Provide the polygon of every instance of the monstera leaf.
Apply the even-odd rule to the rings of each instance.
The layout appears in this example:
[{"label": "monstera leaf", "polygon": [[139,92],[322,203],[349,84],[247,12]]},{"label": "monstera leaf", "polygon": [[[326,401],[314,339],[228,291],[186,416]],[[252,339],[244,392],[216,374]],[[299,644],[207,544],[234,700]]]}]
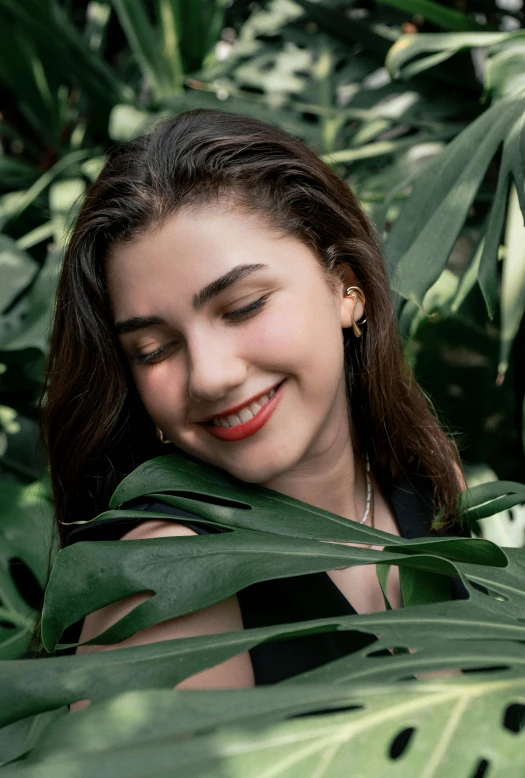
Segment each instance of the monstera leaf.
[{"label": "monstera leaf", "polygon": [[[347,777],[351,764],[352,775],[409,776],[474,776],[485,764],[494,776],[520,775],[515,768],[522,761],[522,745],[511,720],[516,708],[515,700],[524,694],[524,678],[498,673],[483,681],[467,677],[376,686],[336,684],[212,692],[132,692],[68,718],[62,717],[51,723],[29,758],[15,769],[6,769],[5,775],[50,778],[62,774],[82,777],[119,775],[192,776],[320,776]],[[147,711],[147,716],[137,716],[136,711]]]},{"label": "monstera leaf", "polygon": [[37,614],[40,607],[53,548],[53,512],[44,482],[36,482],[28,486],[23,486],[13,481],[2,480],[0,487],[0,658],[5,659],[17,658],[26,650],[35,629]]},{"label": "monstera leaf", "polygon": [[[159,621],[188,613],[220,601],[256,582],[362,564],[378,563],[399,565],[411,581],[410,571],[423,571],[434,575],[454,577],[461,576],[458,561],[503,566],[507,563],[502,551],[488,541],[445,538],[407,540],[365,527],[357,526],[345,519],[268,489],[250,486],[209,466],[194,463],[178,454],[146,462],[120,484],[111,501],[111,507],[148,495],[193,513],[230,531],[225,533],[177,539],[175,545],[169,537],[143,543],[85,542],[68,547],[59,554],[47,592],[43,615],[43,639],[48,650],[53,650],[64,629],[94,610],[136,592],[151,591],[157,594],[100,637],[96,642],[117,642]],[[166,518],[166,514],[136,512],[123,509],[102,514],[94,521],[117,515]],[[385,547],[382,551],[336,545],[321,541],[374,543]],[[101,567],[109,572],[93,582],[92,569]],[[163,585],[168,576],[177,575],[178,581],[174,588]],[[152,551],[157,562],[153,567],[150,562]]]},{"label": "monstera leaf", "polygon": [[[111,510],[93,520],[138,514],[124,504],[146,494],[200,516],[201,520],[227,531],[210,535],[125,542],[81,542],[59,551],[46,592],[42,627],[47,648],[52,650],[65,628],[95,609],[137,591],[151,590],[153,596],[92,642],[113,644],[147,626],[218,601],[254,582],[361,564],[376,564],[380,578],[392,563],[400,567],[405,608],[294,623],[73,656],[58,657],[0,662],[0,685],[6,702],[0,712],[0,750],[6,776],[106,775],[138,776],[147,771],[155,775],[214,776],[347,776],[350,762],[355,775],[407,776],[481,776],[489,764],[493,775],[511,775],[520,762],[520,738],[525,678],[525,619],[520,617],[525,599],[525,552],[521,549],[501,549],[484,539],[441,537],[408,540],[370,529],[262,487],[250,487],[225,473],[176,454],[147,462],[122,482],[112,498]],[[335,630],[354,630],[369,636],[372,642],[354,653],[271,687],[228,691],[172,692],[180,681],[264,642]],[[463,496],[463,517],[477,521],[507,505],[522,502],[525,486],[509,483],[480,485]],[[427,576],[432,580],[461,579],[469,599],[425,598]],[[93,702],[81,713],[64,714],[65,706],[83,698]],[[384,546],[382,551],[340,545],[347,542]],[[456,673],[451,677],[424,678],[443,671]],[[139,512],[142,517],[170,518],[165,514]]]}]

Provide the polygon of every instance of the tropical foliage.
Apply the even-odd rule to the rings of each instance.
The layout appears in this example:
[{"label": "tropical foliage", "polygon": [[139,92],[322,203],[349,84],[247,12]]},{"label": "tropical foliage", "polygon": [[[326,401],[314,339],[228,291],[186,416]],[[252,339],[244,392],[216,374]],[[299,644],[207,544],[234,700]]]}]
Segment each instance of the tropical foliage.
[{"label": "tropical foliage", "polygon": [[[6,776],[109,775],[331,776],[354,775],[453,776],[522,775],[524,760],[520,734],[524,700],[523,647],[524,550],[523,523],[517,505],[525,501],[523,481],[524,325],[525,296],[524,183],[525,33],[520,2],[483,0],[446,4],[423,0],[269,0],[257,3],[219,0],[93,0],[84,3],[62,0],[0,0],[0,19],[6,34],[0,54],[1,121],[0,190],[0,678],[0,763]],[[463,512],[476,538],[408,541],[357,526],[272,492],[250,490],[208,467],[194,468],[184,459],[169,457],[145,465],[125,480],[113,497],[112,512],[133,496],[154,494],[231,531],[218,536],[127,543],[81,543],[57,553],[51,505],[37,425],[53,293],[68,224],[87,185],[98,173],[109,145],[149,127],[159,116],[201,106],[248,114],[275,123],[306,141],[352,185],[382,235],[408,358],[463,451],[473,486]],[[103,604],[144,588],[157,593],[102,637],[109,644],[148,625],[217,601],[255,581],[356,564],[375,564],[384,590],[390,565],[399,565],[405,606],[402,610],[177,641],[88,656],[60,656],[63,629]],[[177,682],[265,640],[333,629],[358,629],[377,638],[359,653],[272,688],[222,692],[171,692]],[[30,640],[52,560],[43,613],[43,639],[51,658],[31,658]],[[469,600],[446,601],[442,581],[458,576],[469,591]],[[493,515],[510,510],[497,535],[504,549],[482,538]],[[385,544],[383,552],[319,543],[327,540]],[[66,704],[85,697],[94,701],[83,713],[68,714]],[[421,678],[424,673],[463,668],[462,676]]]},{"label": "tropical foliage", "polygon": [[[142,775],[147,769],[157,775],[267,775],[343,775],[349,758],[365,774],[397,775],[402,764],[404,775],[423,775],[422,766],[434,763],[430,775],[442,775],[452,764],[456,775],[469,775],[488,758],[495,776],[509,771],[519,755],[522,706],[524,620],[518,616],[523,598],[524,549],[503,549],[483,539],[435,538],[409,541],[361,526],[262,487],[252,488],[210,467],[173,455],[146,463],[121,483],[111,500],[110,511],[94,520],[134,513],[117,506],[146,494],[189,511],[228,531],[220,534],[143,541],[78,543],[59,553],[47,588],[43,616],[43,638],[49,652],[56,648],[64,629],[98,607],[138,591],[151,591],[156,595],[97,638],[100,643],[118,642],[146,626],[208,606],[258,581],[375,562],[385,592],[389,566],[399,565],[406,607],[401,610],[312,621],[206,637],[174,640],[99,654],[2,662],[0,682],[8,702],[0,713],[7,757],[6,775]],[[272,688],[229,692],[164,692],[183,679],[265,641],[337,629],[358,630],[377,638],[367,648]],[[509,506],[525,498],[525,488],[503,483],[473,488],[464,508],[465,522],[493,512],[494,502]],[[469,600],[447,601],[441,582],[458,575],[468,590]],[[470,675],[437,680],[415,680],[422,672],[461,669]],[[93,701],[86,712],[65,715],[63,706],[85,698]],[[325,541],[385,543],[383,552],[335,544]],[[384,648],[391,650],[386,657],[377,655]]]}]

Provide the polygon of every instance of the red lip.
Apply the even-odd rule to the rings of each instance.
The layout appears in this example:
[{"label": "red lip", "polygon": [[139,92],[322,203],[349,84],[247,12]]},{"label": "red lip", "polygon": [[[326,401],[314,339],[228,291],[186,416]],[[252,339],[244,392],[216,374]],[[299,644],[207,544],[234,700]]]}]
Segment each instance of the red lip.
[{"label": "red lip", "polygon": [[231,415],[236,413],[248,405],[257,400],[261,397],[268,394],[272,389],[277,388],[274,386],[269,389],[261,392],[244,402],[243,403],[225,410],[219,414],[215,414],[204,418],[199,420],[197,423],[202,423],[210,421],[217,416],[224,416]]},{"label": "red lip", "polygon": [[[238,441],[256,434],[266,423],[272,415],[280,400],[282,395],[282,388],[285,382],[282,382],[273,396],[254,417],[248,421],[232,428],[224,427],[220,427],[213,425],[204,425],[204,429],[211,435],[219,439],[226,441]],[[243,408],[246,404],[237,407]]]}]

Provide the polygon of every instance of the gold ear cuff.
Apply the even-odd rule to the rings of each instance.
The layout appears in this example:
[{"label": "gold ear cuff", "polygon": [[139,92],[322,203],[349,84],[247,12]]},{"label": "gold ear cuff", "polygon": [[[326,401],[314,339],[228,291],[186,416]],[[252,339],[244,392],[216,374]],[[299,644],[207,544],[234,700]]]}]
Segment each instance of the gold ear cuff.
[{"label": "gold ear cuff", "polygon": [[[366,303],[364,295],[362,291],[359,287],[355,286],[351,286],[346,289],[345,293],[345,297],[358,297],[361,301],[364,307]],[[356,322],[354,318],[352,322],[352,327],[355,337],[357,338],[361,337],[362,333],[362,325],[366,323],[367,320],[366,315],[360,322]]]}]

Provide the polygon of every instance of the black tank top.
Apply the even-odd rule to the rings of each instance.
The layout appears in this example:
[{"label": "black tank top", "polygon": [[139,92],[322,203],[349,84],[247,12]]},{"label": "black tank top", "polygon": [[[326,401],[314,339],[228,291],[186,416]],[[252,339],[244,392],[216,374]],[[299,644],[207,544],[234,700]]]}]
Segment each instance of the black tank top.
[{"label": "black tank top", "polygon": [[[355,610],[326,572],[321,572],[288,578],[259,582],[237,593],[245,629],[357,614]],[[336,631],[298,637],[293,639],[264,643],[250,650],[256,685],[270,684],[287,679],[359,650],[375,640],[374,636],[356,631]],[[408,539],[432,536],[431,525],[434,512],[429,490],[429,479],[419,476],[396,484],[386,496],[390,503],[401,536]],[[85,524],[71,530],[66,539],[66,546],[80,541],[117,540],[143,521],[137,518],[129,519],[124,516]],[[140,502],[129,503],[124,507],[178,516],[178,522],[192,529],[198,534],[210,534],[223,531],[216,527],[200,522],[198,516],[160,502],[141,498]],[[468,593],[459,579],[450,579],[450,596],[455,599],[468,599]],[[80,623],[68,628],[64,636],[64,642],[78,642],[81,627]],[[461,524],[447,535],[470,537],[470,532]]]}]

